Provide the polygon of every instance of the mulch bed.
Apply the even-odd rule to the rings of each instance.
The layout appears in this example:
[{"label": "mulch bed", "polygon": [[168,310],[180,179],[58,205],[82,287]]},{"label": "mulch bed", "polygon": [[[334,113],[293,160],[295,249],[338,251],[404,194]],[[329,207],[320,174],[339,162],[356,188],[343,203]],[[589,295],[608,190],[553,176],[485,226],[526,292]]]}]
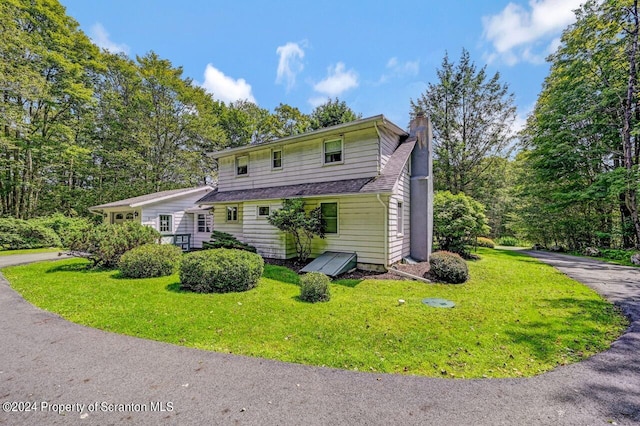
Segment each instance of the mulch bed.
[{"label": "mulch bed", "polygon": [[[357,270],[343,274],[338,277],[340,279],[372,279],[395,280],[408,280],[410,279],[397,274],[390,271],[386,272],[376,272],[357,269]],[[310,260],[304,263],[297,262],[295,259],[282,259],[264,258],[265,262],[273,265],[286,267],[298,273],[302,268],[312,261]],[[415,264],[396,264],[395,267],[401,271],[422,277],[429,269],[428,261]]]}]

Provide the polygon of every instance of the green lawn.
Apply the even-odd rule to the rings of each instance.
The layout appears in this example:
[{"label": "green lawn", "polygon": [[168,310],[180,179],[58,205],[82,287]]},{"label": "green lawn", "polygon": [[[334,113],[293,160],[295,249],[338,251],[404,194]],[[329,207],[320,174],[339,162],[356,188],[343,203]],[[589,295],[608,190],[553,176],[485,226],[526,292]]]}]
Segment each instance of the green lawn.
[{"label": "green lawn", "polygon": [[[410,281],[344,280],[332,283],[330,303],[309,304],[298,300],[297,275],[285,268],[267,265],[258,287],[245,293],[203,295],[181,292],[177,275],[162,278],[133,280],[119,278],[117,271],[87,271],[85,260],[76,259],[6,268],[2,271],[13,287],[32,303],[78,323],[115,332],[209,350],[353,370],[409,374],[439,377],[501,377],[532,376],[563,364],[578,361],[607,348],[626,328],[628,322],[614,307],[588,288],[575,282],[548,266],[514,251],[479,249],[482,260],[469,263],[472,280],[463,285],[432,285]],[[454,309],[430,308],[420,302],[427,297],[446,298],[457,303]],[[407,302],[400,306],[397,299],[403,299]]]},{"label": "green lawn", "polygon": [[10,250],[4,250],[0,249],[0,256],[18,255],[23,254],[43,253],[54,252],[61,252],[65,249],[57,248],[39,248],[37,249],[32,249]]}]

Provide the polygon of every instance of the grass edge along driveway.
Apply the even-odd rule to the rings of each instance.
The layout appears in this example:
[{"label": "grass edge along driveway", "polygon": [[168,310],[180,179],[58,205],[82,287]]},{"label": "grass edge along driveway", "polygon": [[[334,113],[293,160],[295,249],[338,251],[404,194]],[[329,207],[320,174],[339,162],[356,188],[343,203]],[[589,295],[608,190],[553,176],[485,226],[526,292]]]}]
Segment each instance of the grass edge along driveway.
[{"label": "grass edge along driveway", "polygon": [[[570,279],[553,268],[519,252],[485,249],[480,249],[481,260],[468,263],[472,279],[464,285],[431,285],[410,281],[372,280],[337,280],[331,286],[331,302],[312,304],[299,301],[298,275],[285,268],[268,265],[257,288],[243,293],[213,294],[194,294],[181,291],[178,276],[133,280],[120,278],[118,272],[87,270],[87,260],[76,259],[6,268],[2,271],[14,289],[35,305],[77,323],[109,331],[196,348],[312,365],[364,371],[461,378],[533,376],[564,364],[578,361],[606,349],[626,328],[628,321],[615,307],[587,287]],[[445,298],[457,303],[454,309],[429,308],[420,301],[427,297]]]}]

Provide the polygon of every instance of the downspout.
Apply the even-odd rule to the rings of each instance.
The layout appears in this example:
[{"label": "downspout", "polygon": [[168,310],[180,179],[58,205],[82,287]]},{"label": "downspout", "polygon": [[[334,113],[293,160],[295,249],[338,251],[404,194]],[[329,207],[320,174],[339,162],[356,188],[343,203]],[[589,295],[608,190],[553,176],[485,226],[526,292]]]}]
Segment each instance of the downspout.
[{"label": "downspout", "polygon": [[376,196],[379,203],[383,206],[384,216],[384,260],[385,258],[384,265],[386,269],[389,261],[388,256],[389,249],[388,244],[389,237],[388,232],[388,206],[382,200],[379,193]]}]

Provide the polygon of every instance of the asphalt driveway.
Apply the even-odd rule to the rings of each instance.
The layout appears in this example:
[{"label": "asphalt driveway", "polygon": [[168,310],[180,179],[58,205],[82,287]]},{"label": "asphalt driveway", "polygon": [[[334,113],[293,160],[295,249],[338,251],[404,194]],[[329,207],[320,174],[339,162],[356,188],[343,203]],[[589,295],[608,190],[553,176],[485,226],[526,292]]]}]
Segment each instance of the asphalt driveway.
[{"label": "asphalt driveway", "polygon": [[[608,350],[580,363],[562,367],[537,377],[526,379],[453,380],[342,371],[197,350],[105,332],[71,323],[26,302],[0,276],[0,404],[0,425],[67,424],[171,424],[190,425],[213,424],[280,425],[401,425],[557,425],[640,424],[640,271],[585,259],[539,253],[531,254],[591,286],[623,308],[634,321],[627,333]],[[33,259],[56,258],[54,255],[34,255]],[[0,266],[6,266],[11,259],[0,257]],[[22,257],[13,261],[23,262],[32,260]]]}]

